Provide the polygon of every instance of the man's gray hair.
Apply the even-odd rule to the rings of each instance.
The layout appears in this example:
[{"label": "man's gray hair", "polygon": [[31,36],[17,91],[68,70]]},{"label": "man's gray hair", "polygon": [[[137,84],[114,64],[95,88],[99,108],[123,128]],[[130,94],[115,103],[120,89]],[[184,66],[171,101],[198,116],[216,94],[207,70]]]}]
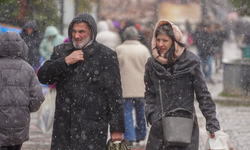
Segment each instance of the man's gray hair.
[{"label": "man's gray hair", "polygon": [[124,40],[136,40],[138,36],[138,30],[133,26],[129,26],[131,27],[127,27],[123,33]]}]

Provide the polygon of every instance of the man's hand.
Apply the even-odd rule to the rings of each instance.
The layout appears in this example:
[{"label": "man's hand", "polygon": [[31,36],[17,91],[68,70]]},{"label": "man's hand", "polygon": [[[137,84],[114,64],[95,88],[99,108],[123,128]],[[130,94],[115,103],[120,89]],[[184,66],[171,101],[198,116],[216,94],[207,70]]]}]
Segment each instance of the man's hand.
[{"label": "man's hand", "polygon": [[121,132],[113,132],[112,131],[111,136],[113,142],[118,141],[122,141],[123,139],[123,133]]},{"label": "man's hand", "polygon": [[84,59],[84,52],[83,54],[82,50],[76,50],[74,51],[69,55],[65,58],[65,61],[68,65],[73,64],[79,61],[83,61]]}]

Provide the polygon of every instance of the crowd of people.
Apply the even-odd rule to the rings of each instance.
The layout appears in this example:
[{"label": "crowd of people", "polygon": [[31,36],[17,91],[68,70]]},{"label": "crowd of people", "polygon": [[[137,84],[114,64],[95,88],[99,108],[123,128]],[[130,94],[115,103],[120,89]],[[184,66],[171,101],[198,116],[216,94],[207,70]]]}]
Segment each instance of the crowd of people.
[{"label": "crowd of people", "polygon": [[[109,130],[112,141],[120,141],[124,138],[133,145],[147,138],[147,125],[151,125],[149,136],[146,147],[147,150],[168,150],[173,149],[198,150],[199,142],[199,128],[194,109],[194,102],[195,96],[206,121],[206,128],[213,139],[214,133],[220,130],[219,122],[216,117],[216,106],[207,87],[207,83],[215,84],[211,77],[212,69],[212,62],[215,56],[219,58],[219,65],[221,65],[223,40],[226,36],[218,24],[208,23],[199,23],[194,31],[187,22],[185,30],[165,19],[159,20],[153,29],[142,25],[132,20],[119,21],[108,19],[104,19],[96,22],[90,14],[82,13],[75,16],[69,25],[67,38],[60,34],[55,26],[47,26],[43,35],[39,30],[35,21],[28,21],[23,27],[20,35],[14,32],[5,32],[0,38],[0,69],[2,74],[0,78],[0,150],[20,150],[23,142],[27,141],[30,121],[30,113],[38,110],[44,99],[42,92],[42,85],[54,85],[57,92],[55,104],[55,111],[51,146],[51,150],[64,149],[105,149]],[[184,147],[173,145],[166,145],[163,141],[161,118],[161,110],[168,111],[180,107],[193,112],[195,117],[191,143]],[[187,48],[194,43],[198,51],[198,57]],[[184,112],[180,112],[176,116],[190,117]],[[160,103],[161,96],[164,102]],[[158,92],[163,91],[162,95]]]}]

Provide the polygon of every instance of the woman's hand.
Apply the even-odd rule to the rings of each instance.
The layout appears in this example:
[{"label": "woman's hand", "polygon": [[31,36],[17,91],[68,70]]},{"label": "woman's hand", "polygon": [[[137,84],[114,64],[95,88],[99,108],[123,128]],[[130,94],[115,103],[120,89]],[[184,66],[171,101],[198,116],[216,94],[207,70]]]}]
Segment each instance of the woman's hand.
[{"label": "woman's hand", "polygon": [[214,133],[211,133],[210,136],[211,139],[213,139],[215,135]]}]

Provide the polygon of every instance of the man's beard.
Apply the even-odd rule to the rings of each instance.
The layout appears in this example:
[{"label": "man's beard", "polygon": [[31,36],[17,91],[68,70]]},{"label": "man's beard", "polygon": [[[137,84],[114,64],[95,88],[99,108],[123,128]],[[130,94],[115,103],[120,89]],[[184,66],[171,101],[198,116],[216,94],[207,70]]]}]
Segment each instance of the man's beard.
[{"label": "man's beard", "polygon": [[79,44],[75,42],[74,38],[73,40],[73,44],[76,49],[81,49],[89,42],[91,38],[90,39],[90,34],[89,36],[85,38],[82,42],[82,43]]}]

